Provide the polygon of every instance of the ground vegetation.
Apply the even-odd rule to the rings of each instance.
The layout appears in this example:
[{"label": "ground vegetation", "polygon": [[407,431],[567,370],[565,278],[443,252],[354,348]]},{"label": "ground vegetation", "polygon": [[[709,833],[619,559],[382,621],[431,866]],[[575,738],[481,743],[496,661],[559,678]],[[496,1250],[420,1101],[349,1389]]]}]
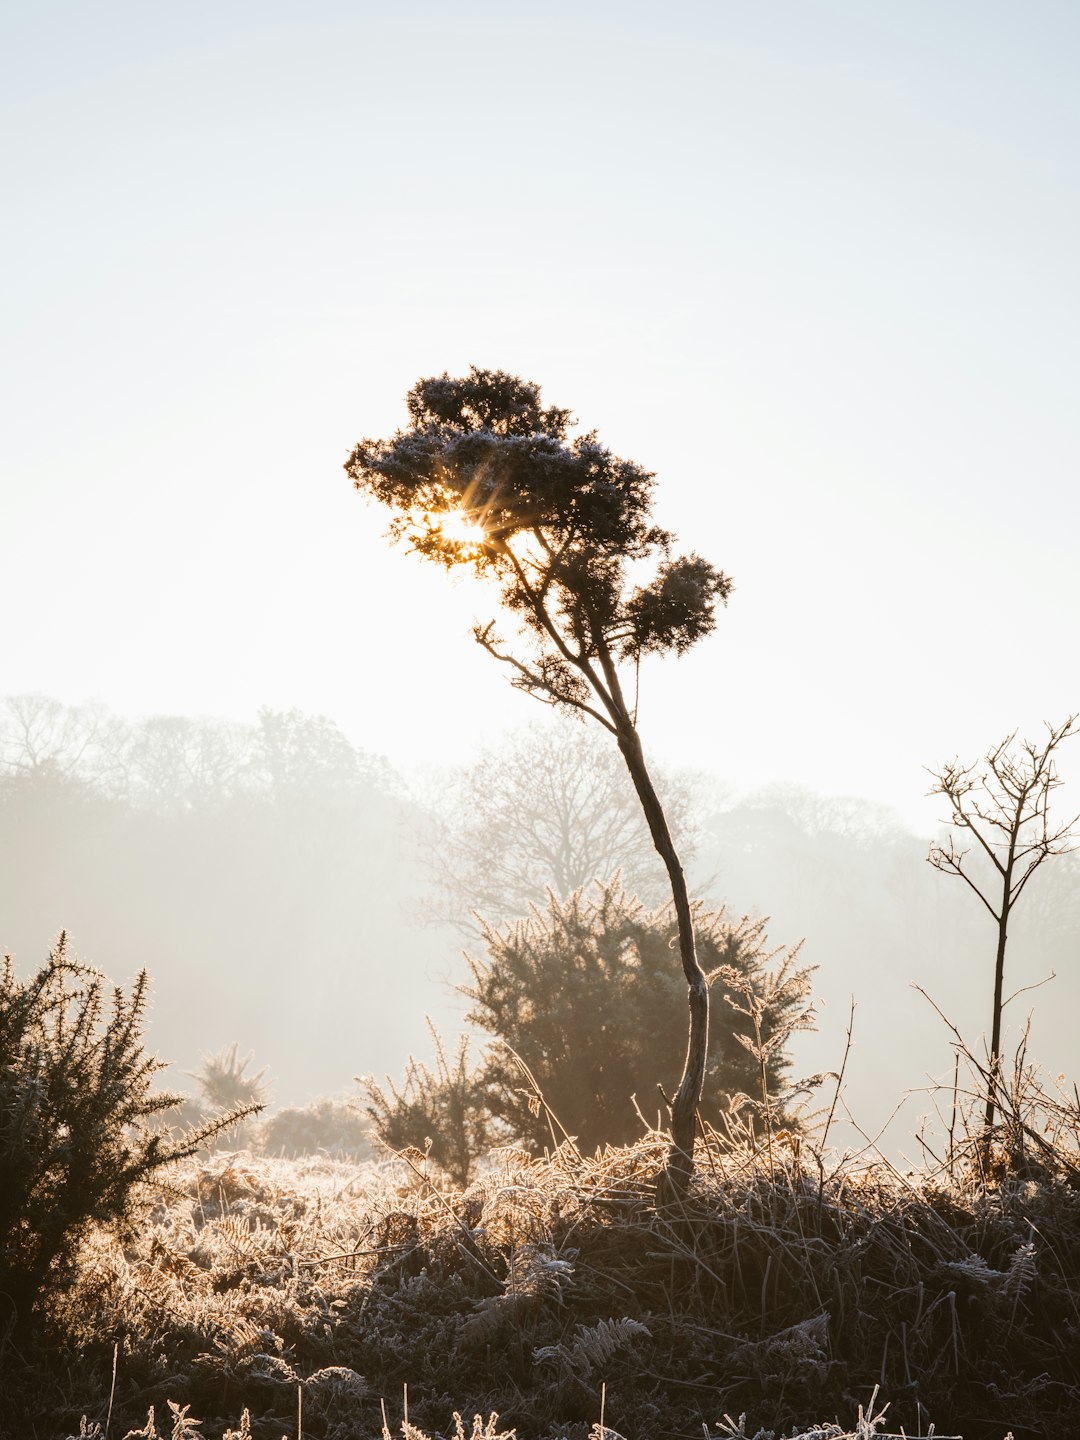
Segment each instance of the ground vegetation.
[{"label": "ground vegetation", "polygon": [[1006,1086],[993,1175],[986,1177],[975,1153],[982,1137],[979,1069],[959,1099],[950,1148],[918,1171],[899,1171],[871,1152],[835,1157],[805,1136],[767,1149],[748,1127],[705,1128],[702,1165],[681,1202],[658,1209],[651,1178],[667,1144],[661,1132],[587,1158],[567,1146],[542,1160],[505,1148],[461,1191],[407,1158],[361,1167],[328,1160],[270,1161],[235,1152],[189,1163],[127,1242],[102,1229],[89,1237],[74,1286],[53,1295],[40,1369],[5,1350],[6,1438],[169,1434],[177,1416],[201,1423],[193,1435],[312,1440],[455,1436],[454,1413],[484,1416],[474,1434],[544,1440],[806,1437],[887,1434],[989,1440],[1070,1435],[1080,1403],[1080,1116],[1075,1097],[1048,1092],[1024,1065]]}]

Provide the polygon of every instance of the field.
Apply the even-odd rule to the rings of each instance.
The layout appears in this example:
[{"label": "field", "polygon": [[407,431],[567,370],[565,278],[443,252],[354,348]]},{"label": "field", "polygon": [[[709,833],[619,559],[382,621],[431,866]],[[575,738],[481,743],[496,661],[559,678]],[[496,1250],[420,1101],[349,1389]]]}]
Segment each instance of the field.
[{"label": "field", "polygon": [[691,1194],[678,1208],[656,1209],[653,1182],[663,1154],[660,1135],[585,1159],[568,1147],[541,1161],[515,1150],[498,1151],[464,1192],[437,1178],[419,1153],[361,1166],[317,1157],[276,1161],[244,1152],[215,1153],[179,1169],[126,1241],[101,1231],[86,1243],[75,1286],[51,1304],[37,1356],[5,1353],[9,1440],[139,1436],[315,1440],[455,1436],[457,1411],[465,1434],[570,1440],[780,1436],[961,1435],[967,1440],[1068,1436],[1080,1422],[1080,1197],[1074,1114],[1047,1101],[1041,1112],[1008,1111],[1005,1147],[988,1158],[958,1145],[940,1168],[904,1175],[879,1157],[826,1161],[808,1141],[784,1134],[756,1147],[745,1131],[705,1136]]}]

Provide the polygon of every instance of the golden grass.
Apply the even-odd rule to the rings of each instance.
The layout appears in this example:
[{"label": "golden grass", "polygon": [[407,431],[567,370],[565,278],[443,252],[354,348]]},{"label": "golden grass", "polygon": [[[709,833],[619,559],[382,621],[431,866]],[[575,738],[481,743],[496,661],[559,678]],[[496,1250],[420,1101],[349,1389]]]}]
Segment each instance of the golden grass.
[{"label": "golden grass", "polygon": [[109,1433],[256,1440],[374,1440],[383,1435],[533,1440],[677,1440],[683,1436],[760,1440],[783,1433],[817,1439],[931,1431],[977,1440],[1070,1435],[1080,1414],[1080,1199],[1074,1153],[1045,1123],[1020,1160],[999,1149],[993,1178],[978,1175],[954,1145],[951,1167],[903,1175],[882,1160],[825,1162],[806,1141],[778,1136],[763,1150],[746,1131],[705,1137],[691,1194],[676,1209],[657,1210],[653,1185],[668,1142],[662,1134],[585,1159],[567,1147],[545,1161],[503,1149],[464,1192],[428,1175],[420,1156],[361,1166],[321,1159],[283,1161],[230,1153],[185,1166],[126,1245],[101,1233],[86,1247],[77,1287],[52,1308],[48,1349],[23,1371],[8,1354],[16,1437],[104,1436],[115,1352],[116,1382]]}]

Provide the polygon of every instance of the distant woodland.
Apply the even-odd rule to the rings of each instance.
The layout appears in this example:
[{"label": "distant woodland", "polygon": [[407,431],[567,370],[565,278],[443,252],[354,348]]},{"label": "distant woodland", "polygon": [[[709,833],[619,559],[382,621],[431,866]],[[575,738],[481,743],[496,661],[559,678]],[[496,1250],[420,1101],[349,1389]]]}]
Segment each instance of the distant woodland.
[{"label": "distant woodland", "polygon": [[[451,987],[467,975],[461,952],[482,953],[472,906],[496,924],[517,918],[533,902],[621,866],[624,884],[651,904],[662,887],[625,778],[601,737],[553,719],[526,728],[464,770],[436,776],[419,792],[378,757],[359,749],[327,717],[263,710],[252,725],[173,715],[130,721],[98,706],[72,707],[40,695],[0,703],[0,943],[23,973],[40,964],[59,928],[66,928],[77,953],[119,980],[146,966],[153,981],[148,1043],[172,1064],[168,1082],[180,1089],[202,1055],[235,1041],[268,1068],[273,1104],[303,1103],[314,1095],[351,1090],[358,1073],[398,1072],[408,1052],[425,1047],[424,1013],[452,1029],[466,1009]],[[826,1003],[816,1035],[801,1037],[795,1064],[809,1071],[837,1064],[851,994],[859,1002],[851,1072],[864,1124],[932,1069],[941,1075],[949,1064],[948,1036],[910,982],[918,981],[973,1040],[986,1030],[991,936],[977,904],[926,865],[927,839],[911,834],[891,811],[868,800],[828,798],[791,786],[742,795],[716,777],[670,774],[663,778],[697,892],[739,914],[768,915],[773,944],[804,942],[803,959],[816,967],[814,991]],[[1033,1052],[1054,1068],[1067,1068],[1070,1046],[1065,1019],[1079,992],[1080,860],[1065,855],[1033,883],[1010,939],[1010,991],[1058,975],[1045,989],[1017,998],[1006,1017],[1013,1034],[1035,1008]],[[552,807],[588,780],[579,810],[615,818],[561,856],[552,838],[575,822]]]}]

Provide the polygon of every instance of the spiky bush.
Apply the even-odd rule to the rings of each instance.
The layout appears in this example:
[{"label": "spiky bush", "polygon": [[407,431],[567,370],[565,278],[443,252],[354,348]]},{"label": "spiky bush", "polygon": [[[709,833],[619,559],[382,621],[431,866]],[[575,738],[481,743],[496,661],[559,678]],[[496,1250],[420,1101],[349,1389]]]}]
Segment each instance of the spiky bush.
[{"label": "spiky bush", "polygon": [[486,1066],[471,1064],[469,1036],[462,1035],[452,1062],[446,1055],[443,1039],[429,1018],[427,1022],[434,1048],[434,1069],[410,1056],[400,1085],[387,1077],[385,1089],[371,1077],[361,1077],[369,1102],[366,1107],[375,1134],[387,1147],[399,1153],[413,1150],[430,1159],[459,1186],[467,1186],[475,1160],[494,1144],[500,1131],[488,1109]]},{"label": "spiky bush", "polygon": [[[474,1004],[467,1018],[497,1038],[485,1072],[487,1103],[493,1114],[538,1154],[571,1133],[586,1154],[602,1144],[628,1144],[643,1132],[641,1113],[653,1122],[666,1094],[673,1095],[685,1047],[686,982],[671,958],[678,930],[671,905],[649,911],[615,880],[582,888],[564,900],[550,894],[546,908],[507,928],[484,927],[487,957],[470,960],[473,981],[460,989]],[[810,1024],[809,983],[812,968],[797,964],[798,947],[769,950],[763,919],[731,919],[724,909],[710,913],[699,907],[694,918],[698,954],[714,992],[705,1084],[700,1114],[715,1123],[736,1097],[758,1109],[767,1124],[782,1108],[774,1100],[789,1064],[786,1042],[792,1031]]]},{"label": "spiky bush", "polygon": [[204,1054],[199,1070],[192,1072],[204,1107],[209,1111],[230,1111],[238,1106],[253,1105],[265,1106],[268,1096],[268,1088],[264,1080],[269,1067],[265,1066],[252,1076],[246,1073],[254,1052],[249,1051],[243,1058],[239,1054],[239,1043],[235,1041],[215,1054]]},{"label": "spiky bush", "polygon": [[[178,1116],[181,1121],[199,1124],[216,1121],[222,1116],[242,1110],[252,1113],[265,1109],[269,1096],[269,1088],[265,1078],[269,1067],[265,1066],[253,1074],[246,1073],[255,1053],[250,1051],[244,1056],[239,1055],[239,1042],[234,1042],[215,1053],[204,1053],[198,1070],[189,1073],[196,1083],[198,1093],[196,1098],[181,1107]],[[253,1139],[250,1125],[241,1121],[218,1130],[214,1142],[215,1148],[240,1148],[250,1145]]]},{"label": "spiky bush", "polygon": [[11,956],[5,956],[0,981],[0,1273],[0,1314],[21,1348],[33,1342],[35,1317],[43,1299],[63,1288],[74,1274],[80,1242],[95,1223],[122,1227],[132,1219],[141,1186],[168,1164],[191,1155],[222,1127],[240,1117],[237,1111],[178,1140],[150,1123],[179,1102],[179,1095],[151,1092],[151,1082],[164,1063],[144,1051],[141,1032],[148,996],[148,976],[140,971],[129,994],[71,955],[62,932],[45,965],[26,982],[18,980]]}]

